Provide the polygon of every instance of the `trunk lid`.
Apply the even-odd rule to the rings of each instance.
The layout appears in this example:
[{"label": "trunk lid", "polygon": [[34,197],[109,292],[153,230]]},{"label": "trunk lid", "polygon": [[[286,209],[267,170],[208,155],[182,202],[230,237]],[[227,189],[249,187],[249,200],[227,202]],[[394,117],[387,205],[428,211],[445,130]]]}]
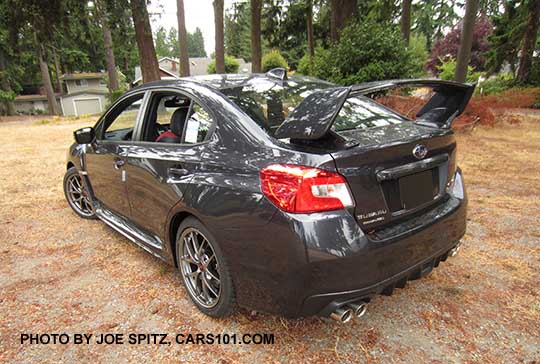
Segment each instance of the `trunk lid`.
[{"label": "trunk lid", "polygon": [[[344,136],[360,141],[357,146],[331,153],[339,173],[346,178],[355,201],[355,216],[361,227],[368,232],[428,208],[444,197],[446,187],[455,171],[455,140],[451,130],[436,129],[412,123],[404,123],[365,130],[341,132]],[[420,145],[426,153],[420,159],[412,152]]]},{"label": "trunk lid", "polygon": [[[290,138],[290,144],[323,148],[330,151],[338,172],[346,178],[356,203],[355,216],[361,227],[368,233],[385,225],[413,215],[434,205],[446,197],[446,188],[456,169],[455,160],[456,143],[451,128],[452,121],[463,112],[474,90],[474,85],[438,80],[390,80],[343,87],[338,87],[316,92],[305,98],[281,125],[274,135],[279,139]],[[412,121],[364,96],[386,92],[387,90],[402,87],[430,87],[434,92],[416,115],[416,120]]]}]

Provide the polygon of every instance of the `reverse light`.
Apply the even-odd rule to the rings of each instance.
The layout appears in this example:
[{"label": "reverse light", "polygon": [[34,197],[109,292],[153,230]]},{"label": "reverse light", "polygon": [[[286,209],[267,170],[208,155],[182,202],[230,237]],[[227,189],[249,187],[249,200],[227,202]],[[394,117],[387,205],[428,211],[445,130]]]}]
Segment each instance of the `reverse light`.
[{"label": "reverse light", "polygon": [[462,176],[460,171],[457,171],[452,179],[452,180],[449,187],[448,188],[454,196],[461,200],[464,199],[464,190]]},{"label": "reverse light", "polygon": [[260,173],[261,187],[262,191],[267,198],[278,207],[286,212],[297,213],[307,213],[338,210],[354,206],[353,200],[344,177],[337,173],[311,167],[287,164],[274,164],[263,169]]}]

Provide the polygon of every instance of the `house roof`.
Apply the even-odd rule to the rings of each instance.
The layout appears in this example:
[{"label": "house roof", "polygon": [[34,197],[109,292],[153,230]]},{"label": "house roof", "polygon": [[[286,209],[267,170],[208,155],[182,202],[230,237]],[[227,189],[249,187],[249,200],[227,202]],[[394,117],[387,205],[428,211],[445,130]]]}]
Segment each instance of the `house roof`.
[{"label": "house roof", "polygon": [[[189,57],[190,71],[190,76],[196,76],[207,75],[208,66],[212,61],[214,59],[207,57]],[[163,57],[158,60],[159,65],[159,70],[166,75],[161,79],[167,79],[167,80],[180,78],[179,73],[179,66],[174,70],[167,67],[167,62],[179,64],[179,59],[168,57]],[[251,62],[246,62],[241,58],[237,58],[239,65],[239,73],[244,74],[249,74],[251,71]],[[132,84],[136,85],[141,82],[142,78],[140,66],[135,66],[135,79]]]},{"label": "house roof", "polygon": [[102,89],[94,88],[87,88],[89,89],[84,89],[73,92],[63,95],[64,98],[84,94],[97,94],[104,95],[109,94],[108,89],[100,88]]},{"label": "house roof", "polygon": [[[159,67],[159,71],[166,75],[161,77],[161,79],[178,79],[179,77],[178,75],[173,73],[174,72],[169,71],[162,67]],[[140,66],[136,66],[135,69],[135,78],[136,78],[133,82],[133,84],[137,84],[142,81],[142,75],[141,71]]]},{"label": "house roof", "polygon": [[62,81],[63,80],[71,80],[90,79],[102,79],[106,76],[106,72],[80,72],[82,73],[65,74],[61,76]]},{"label": "house roof", "polygon": [[143,84],[132,89],[135,90],[147,89],[158,86],[164,86],[181,87],[194,83],[214,90],[225,91],[228,89],[241,89],[249,85],[249,89],[253,89],[256,84],[270,89],[277,85],[281,86],[286,85],[293,87],[299,87],[300,84],[311,83],[318,87],[335,87],[336,85],[325,81],[314,78],[298,75],[289,75],[287,80],[282,80],[267,73],[245,74],[217,74],[193,76],[174,79],[155,81]]},{"label": "house roof", "polygon": [[[212,58],[208,57],[189,57],[190,71],[190,75],[195,76],[208,74],[207,72],[208,66],[213,60]],[[180,59],[168,57],[163,57],[158,60],[161,69],[165,69],[175,74],[175,75],[179,75],[179,60]],[[239,63],[239,73],[251,73],[251,62],[246,62],[241,58],[235,58]],[[174,70],[167,67],[167,62],[174,63],[178,64],[178,66]]]}]

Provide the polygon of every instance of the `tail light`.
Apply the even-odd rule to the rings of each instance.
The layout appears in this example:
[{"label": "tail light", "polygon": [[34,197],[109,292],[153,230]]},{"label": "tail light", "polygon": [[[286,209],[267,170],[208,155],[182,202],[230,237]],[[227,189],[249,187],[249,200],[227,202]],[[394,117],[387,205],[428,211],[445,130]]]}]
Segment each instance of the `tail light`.
[{"label": "tail light", "polygon": [[344,177],[336,173],[316,168],[296,165],[284,164],[275,164],[267,167],[261,170],[260,174],[262,193],[273,203],[281,209],[287,212],[296,213],[308,213],[343,209],[354,205]]}]

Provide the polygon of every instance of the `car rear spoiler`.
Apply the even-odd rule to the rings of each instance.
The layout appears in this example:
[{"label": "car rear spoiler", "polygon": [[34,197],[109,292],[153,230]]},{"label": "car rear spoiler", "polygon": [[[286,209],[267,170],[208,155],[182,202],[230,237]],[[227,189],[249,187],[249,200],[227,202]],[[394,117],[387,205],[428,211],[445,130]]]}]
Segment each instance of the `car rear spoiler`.
[{"label": "car rear spoiler", "polygon": [[433,89],[434,94],[416,115],[416,122],[428,126],[447,129],[451,127],[452,121],[463,112],[473,93],[475,85],[455,82],[430,79],[409,79],[407,80],[394,80],[370,82],[352,86],[331,88],[322,90],[309,95],[294,109],[275,132],[277,138],[285,138],[305,140],[314,140],[323,138],[329,131],[347,98],[359,95],[368,95],[386,91],[391,89],[403,87],[428,87]]}]

